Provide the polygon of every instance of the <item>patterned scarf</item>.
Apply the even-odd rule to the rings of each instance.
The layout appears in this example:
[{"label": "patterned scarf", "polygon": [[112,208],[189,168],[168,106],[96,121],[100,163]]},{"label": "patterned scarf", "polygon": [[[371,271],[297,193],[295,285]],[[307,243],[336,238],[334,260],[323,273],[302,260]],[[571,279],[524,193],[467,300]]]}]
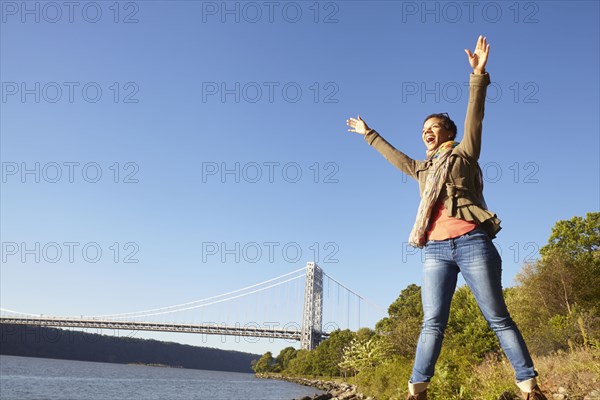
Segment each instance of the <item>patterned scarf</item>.
[{"label": "patterned scarf", "polygon": [[441,144],[437,149],[427,152],[427,157],[433,160],[433,171],[429,171],[426,181],[424,190],[422,195],[415,222],[409,237],[409,245],[420,248],[424,247],[426,240],[426,231],[433,207],[439,195],[448,175],[449,161],[452,149],[460,143],[452,141],[448,141]]}]

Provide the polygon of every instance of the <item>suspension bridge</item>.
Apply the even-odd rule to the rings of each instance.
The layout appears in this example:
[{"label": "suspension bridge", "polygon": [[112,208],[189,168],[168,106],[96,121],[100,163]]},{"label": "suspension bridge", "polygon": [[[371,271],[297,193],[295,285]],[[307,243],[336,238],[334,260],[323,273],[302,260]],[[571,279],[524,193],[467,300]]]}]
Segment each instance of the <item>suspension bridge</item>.
[{"label": "suspension bridge", "polygon": [[[337,288],[339,304],[340,289],[345,291],[348,300],[343,313],[336,310],[335,315],[346,315],[346,322],[350,321],[350,296],[354,298],[354,311],[357,315],[357,330],[360,325],[360,305],[365,302],[375,308],[382,309],[328,275],[315,262],[309,262],[305,267],[271,279],[227,293],[181,304],[126,313],[72,317],[48,316],[26,313],[0,308],[0,323],[5,324],[28,325],[65,328],[82,328],[111,329],[137,331],[154,331],[238,336],[294,340],[300,342],[302,349],[311,350],[330,335],[326,328],[339,328],[339,324],[331,321],[324,325],[323,321],[324,307],[324,282],[328,283],[328,294],[332,285]],[[279,327],[277,323],[217,323],[213,322],[195,323],[186,323],[167,321],[152,321],[152,317],[179,314],[186,311],[202,309],[209,306],[229,302],[241,298],[247,303],[248,296],[288,284],[301,279],[305,280],[301,319],[299,323],[291,322]]]}]

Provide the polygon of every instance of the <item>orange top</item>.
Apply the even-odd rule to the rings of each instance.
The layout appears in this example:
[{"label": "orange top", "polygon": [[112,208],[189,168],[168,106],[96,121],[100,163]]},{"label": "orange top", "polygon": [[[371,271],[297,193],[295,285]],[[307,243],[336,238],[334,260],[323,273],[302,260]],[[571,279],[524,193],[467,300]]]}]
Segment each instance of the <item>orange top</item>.
[{"label": "orange top", "polygon": [[427,230],[428,240],[443,240],[460,236],[469,232],[477,227],[476,223],[467,221],[457,218],[448,215],[445,211],[444,201],[438,201],[432,211],[430,222],[429,226]]}]

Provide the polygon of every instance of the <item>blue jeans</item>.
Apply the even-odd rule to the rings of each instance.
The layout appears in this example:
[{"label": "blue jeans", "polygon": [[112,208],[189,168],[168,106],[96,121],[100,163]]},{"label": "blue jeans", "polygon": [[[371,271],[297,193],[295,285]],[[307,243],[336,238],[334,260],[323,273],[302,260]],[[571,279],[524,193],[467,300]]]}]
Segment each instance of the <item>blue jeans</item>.
[{"label": "blue jeans", "polygon": [[481,228],[477,228],[461,237],[439,241],[429,240],[424,249],[424,255],[422,295],[424,318],[410,382],[429,382],[434,374],[434,367],[440,353],[445,329],[448,321],[451,302],[457,283],[457,277],[460,270],[488,324],[496,334],[505,353],[516,373],[516,380],[520,382],[538,376],[522,336],[509,314],[503,296],[501,282],[502,260],[491,240]]}]

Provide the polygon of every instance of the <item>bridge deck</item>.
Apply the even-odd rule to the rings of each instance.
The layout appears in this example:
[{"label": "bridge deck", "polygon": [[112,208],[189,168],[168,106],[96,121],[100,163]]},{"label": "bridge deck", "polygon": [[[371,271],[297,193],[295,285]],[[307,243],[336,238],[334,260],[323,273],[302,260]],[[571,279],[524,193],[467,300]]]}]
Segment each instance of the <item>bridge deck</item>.
[{"label": "bridge deck", "polygon": [[[284,329],[262,328],[258,326],[227,326],[223,324],[220,325],[216,323],[206,324],[197,324],[162,323],[146,322],[120,321],[111,320],[76,318],[32,317],[22,318],[0,317],[0,323],[4,324],[27,325],[58,327],[92,328],[105,329],[138,330],[204,334],[241,336],[286,339],[299,341],[301,338],[301,331],[296,329]],[[330,335],[322,333],[323,338]]]}]

